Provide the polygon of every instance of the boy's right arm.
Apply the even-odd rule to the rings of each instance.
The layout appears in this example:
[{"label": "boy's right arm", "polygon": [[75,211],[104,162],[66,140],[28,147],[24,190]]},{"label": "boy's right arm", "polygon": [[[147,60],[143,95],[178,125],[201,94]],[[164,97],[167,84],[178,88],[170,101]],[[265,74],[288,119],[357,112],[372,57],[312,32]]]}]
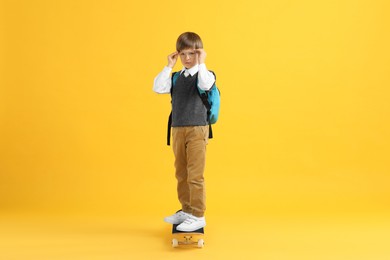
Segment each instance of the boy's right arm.
[{"label": "boy's right arm", "polygon": [[171,76],[170,76],[172,69],[176,63],[178,58],[178,53],[177,51],[168,55],[168,65],[164,68],[162,72],[160,72],[154,80],[154,83],[153,90],[158,93],[163,94],[170,93],[171,87]]},{"label": "boy's right arm", "polygon": [[170,93],[171,87],[171,78],[170,73],[171,75],[172,68],[171,68],[167,66],[155,77],[154,81],[153,90],[157,93],[161,94],[165,94]]}]

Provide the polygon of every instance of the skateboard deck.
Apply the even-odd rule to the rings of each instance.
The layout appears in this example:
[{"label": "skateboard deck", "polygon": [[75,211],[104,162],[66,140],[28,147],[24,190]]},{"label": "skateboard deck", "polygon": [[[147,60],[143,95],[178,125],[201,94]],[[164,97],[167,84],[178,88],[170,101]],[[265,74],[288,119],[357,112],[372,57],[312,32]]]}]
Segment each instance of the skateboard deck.
[{"label": "skateboard deck", "polygon": [[190,247],[195,246],[199,248],[203,248],[204,246],[204,228],[201,228],[197,230],[189,232],[180,231],[175,228],[179,225],[178,224],[174,224],[172,228],[172,247],[177,248],[175,247],[182,246],[188,246]]}]

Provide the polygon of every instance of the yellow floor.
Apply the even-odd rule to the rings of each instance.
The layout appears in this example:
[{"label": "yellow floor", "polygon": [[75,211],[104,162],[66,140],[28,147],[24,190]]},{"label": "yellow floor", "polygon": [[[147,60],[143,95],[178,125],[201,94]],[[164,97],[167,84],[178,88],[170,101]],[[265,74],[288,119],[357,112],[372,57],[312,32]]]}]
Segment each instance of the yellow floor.
[{"label": "yellow floor", "polygon": [[390,259],[390,219],[386,217],[360,217],[356,216],[330,217],[308,216],[304,217],[294,216],[241,217],[233,216],[207,216],[208,225],[205,231],[205,247],[201,249],[173,249],[170,244],[171,237],[169,225],[162,222],[162,216],[136,217],[123,216],[118,217],[108,216],[53,215],[13,213],[5,213],[0,215],[0,259],[73,259],[219,259],[312,259],[365,259],[369,260]]}]

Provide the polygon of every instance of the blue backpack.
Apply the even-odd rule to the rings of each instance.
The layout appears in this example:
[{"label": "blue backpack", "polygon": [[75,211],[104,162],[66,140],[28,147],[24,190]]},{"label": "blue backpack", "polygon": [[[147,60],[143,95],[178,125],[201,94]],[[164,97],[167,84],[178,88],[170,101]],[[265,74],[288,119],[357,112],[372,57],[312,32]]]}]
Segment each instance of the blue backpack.
[{"label": "blue backpack", "polygon": [[[216,85],[215,81],[213,85],[208,91],[203,90],[198,87],[198,92],[201,99],[207,110],[207,118],[209,125],[209,139],[213,138],[212,128],[211,125],[216,123],[218,119],[220,107],[220,92]],[[168,121],[168,129],[167,144],[170,145],[171,128],[172,120],[172,111]],[[171,96],[172,94],[172,90],[175,84],[177,79],[180,75],[179,71],[172,74]],[[214,75],[216,79],[214,72],[211,71]]]}]

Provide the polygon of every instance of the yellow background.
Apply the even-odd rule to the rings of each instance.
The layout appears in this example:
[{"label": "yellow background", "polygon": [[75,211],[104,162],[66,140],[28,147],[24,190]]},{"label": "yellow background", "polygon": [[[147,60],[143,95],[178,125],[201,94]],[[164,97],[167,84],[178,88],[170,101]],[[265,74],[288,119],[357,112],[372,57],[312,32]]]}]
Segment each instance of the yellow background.
[{"label": "yellow background", "polygon": [[[386,259],[390,252],[383,247],[390,229],[389,213],[390,189],[390,137],[389,104],[390,68],[389,1],[337,0],[323,1],[205,1],[188,2],[172,1],[42,1],[3,1],[0,5],[0,196],[1,227],[10,229],[0,240],[7,245],[4,256],[16,256],[16,248],[34,243],[46,250],[34,237],[43,236],[42,241],[61,241],[56,246],[72,244],[60,233],[14,233],[13,227],[23,223],[30,228],[38,224],[32,220],[57,215],[56,226],[64,216],[90,216],[89,220],[65,223],[95,223],[97,216],[109,216],[106,223],[123,223],[106,233],[128,233],[133,242],[120,240],[124,248],[94,255],[80,251],[80,259],[127,259],[137,254],[145,258],[215,256],[275,259]],[[209,141],[206,175],[207,191],[208,243],[203,251],[176,254],[169,249],[169,229],[161,220],[179,207],[176,197],[172,150],[165,145],[167,119],[170,109],[170,96],[152,93],[153,79],[167,63],[167,55],[175,50],[175,40],[183,31],[195,31],[202,37],[207,56],[206,65],[216,73],[222,99],[220,119],[214,128],[215,139]],[[19,258],[77,259],[77,251],[68,258],[58,248],[45,256],[33,251]],[[160,230],[148,237],[142,230]],[[132,244],[132,250],[120,251]],[[179,61],[174,70],[182,68]]]}]

